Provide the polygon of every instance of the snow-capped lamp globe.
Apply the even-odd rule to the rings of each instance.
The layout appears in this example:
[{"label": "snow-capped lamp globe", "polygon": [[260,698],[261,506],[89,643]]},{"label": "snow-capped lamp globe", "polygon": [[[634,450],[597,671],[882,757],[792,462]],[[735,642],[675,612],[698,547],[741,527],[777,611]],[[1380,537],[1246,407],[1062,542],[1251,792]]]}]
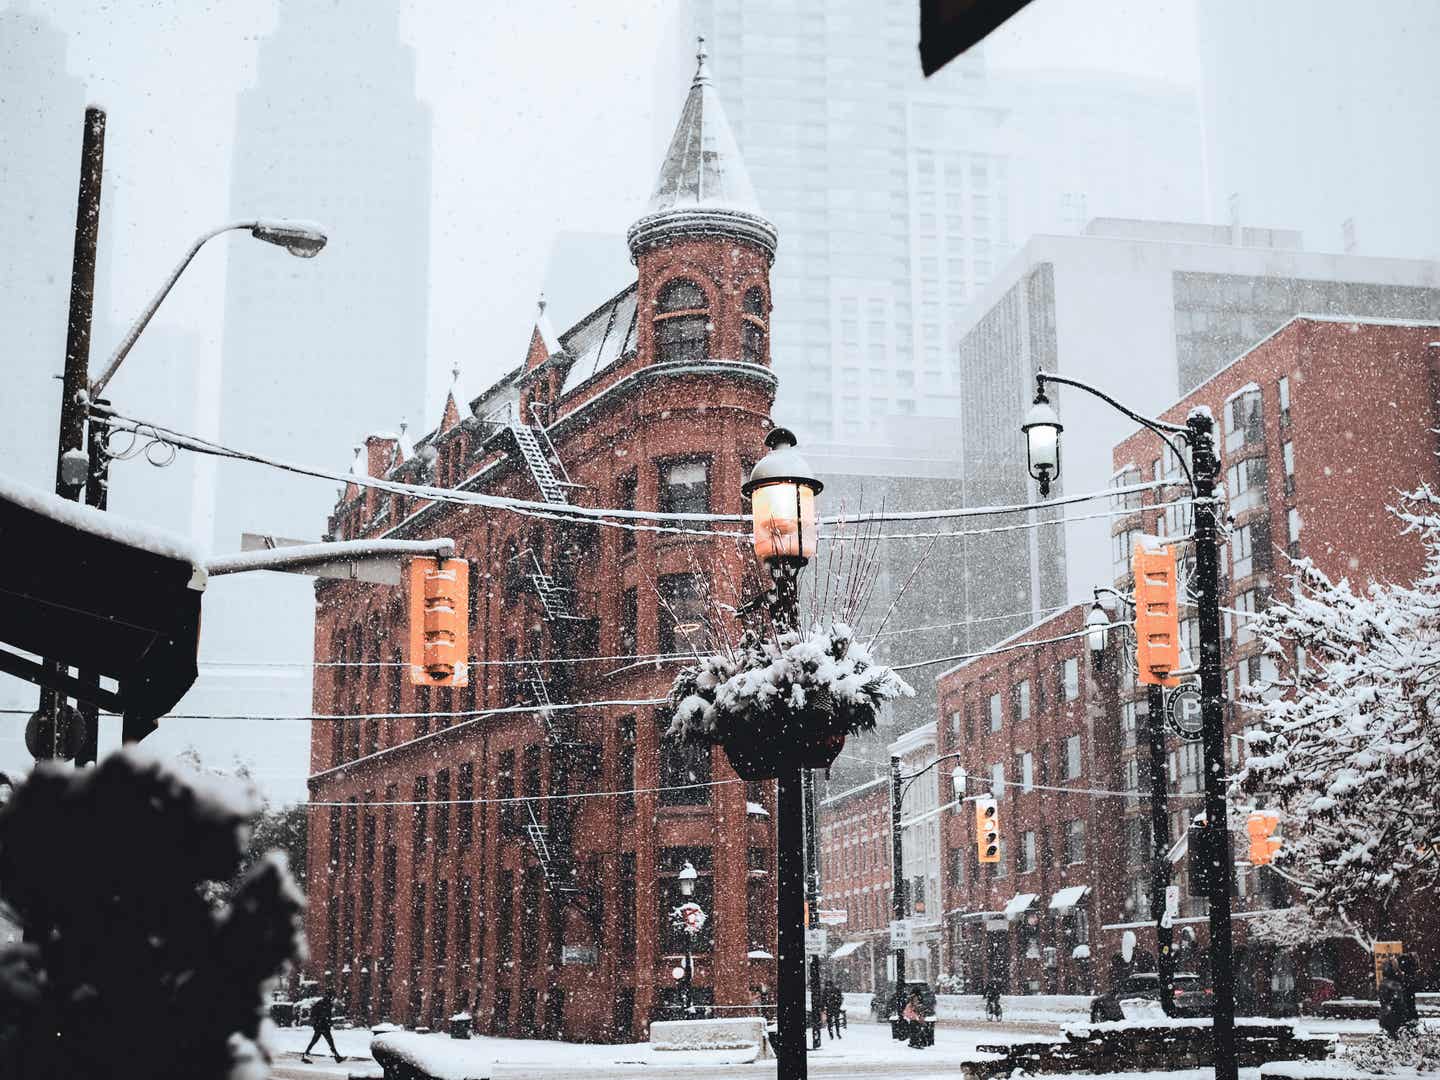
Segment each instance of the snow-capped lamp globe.
[{"label": "snow-capped lamp globe", "polygon": [[787,428],[775,427],[766,436],[764,442],[769,451],[754,467],[749,478],[742,486],[742,493],[751,498],[754,549],[758,560],[769,565],[789,562],[798,570],[817,552],[815,497],[823,490],[823,483],[814,476],[812,468],[799,452],[795,435]]},{"label": "snow-capped lamp globe", "polygon": [[1087,641],[1089,648],[1097,662],[1106,647],[1110,622],[1109,614],[1097,598],[1085,619],[1085,627],[1087,634]]},{"label": "snow-capped lamp globe", "polygon": [[1048,496],[1051,484],[1060,476],[1059,437],[1064,428],[1045,394],[1043,384],[1038,387],[1033,403],[1022,424],[1022,429],[1027,441],[1027,463],[1030,476],[1038,482],[1041,496]]},{"label": "snow-capped lamp globe", "polygon": [[698,877],[698,873],[692,863],[687,861],[678,875],[678,887],[682,896],[689,898],[694,895]]}]

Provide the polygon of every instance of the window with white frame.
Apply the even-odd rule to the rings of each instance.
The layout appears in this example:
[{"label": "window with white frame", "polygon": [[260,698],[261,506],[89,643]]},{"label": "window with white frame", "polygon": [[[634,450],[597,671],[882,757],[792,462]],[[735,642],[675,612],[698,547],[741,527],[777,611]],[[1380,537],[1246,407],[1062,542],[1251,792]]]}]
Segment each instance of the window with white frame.
[{"label": "window with white frame", "polygon": [[1288,376],[1281,376],[1277,383],[1279,408],[1279,418],[1282,426],[1288,425],[1291,419],[1290,408],[1290,385]]},{"label": "window with white frame", "polygon": [[1030,718],[1030,684],[1028,679],[1021,681],[1014,686],[1013,691],[1014,719],[1018,722],[1024,722]]},{"label": "window with white frame", "polygon": [[1287,550],[1291,557],[1298,557],[1299,551],[1299,544],[1302,522],[1300,511],[1296,508],[1290,508],[1287,512],[1287,529],[1288,537]]},{"label": "window with white frame", "polygon": [[[1141,475],[1139,469],[1132,464],[1126,466],[1112,477],[1111,484],[1112,488],[1121,489],[1138,485],[1141,481]],[[1137,509],[1141,507],[1143,494],[1140,490],[1112,496],[1111,501],[1113,509]]]},{"label": "window with white frame", "polygon": [[1081,738],[1079,734],[1069,736],[1066,741],[1066,780],[1075,779],[1082,775]]},{"label": "window with white frame", "polygon": [[1026,831],[1023,835],[1023,842],[1021,868],[1021,872],[1030,872],[1036,869],[1036,835],[1034,831]]},{"label": "window with white frame", "polygon": [[990,696],[989,707],[990,731],[997,732],[1002,729],[1003,721],[1003,709],[1001,696],[998,692]]},{"label": "window with white frame", "polygon": [[1034,782],[1033,763],[1032,753],[1027,751],[1021,754],[1021,783],[1022,791],[1029,792],[1033,789]]},{"label": "window with white frame", "polygon": [[1294,474],[1295,468],[1294,449],[1293,442],[1287,440],[1282,447],[1282,454],[1284,473],[1284,493],[1288,495],[1293,494],[1295,489],[1295,478]]},{"label": "window with white frame", "polygon": [[1078,699],[1080,692],[1079,667],[1079,657],[1070,657],[1063,662],[1062,671],[1063,696],[1065,701],[1072,701]]},{"label": "window with white frame", "polygon": [[1136,538],[1141,534],[1139,529],[1127,529],[1112,535],[1112,555],[1114,576],[1117,580],[1125,577],[1131,572],[1131,554]]},{"label": "window with white frame", "polygon": [[1003,763],[993,763],[991,767],[991,795],[997,799],[1002,797],[1005,792],[1005,784]]},{"label": "window with white frame", "polygon": [[1257,590],[1250,589],[1237,594],[1235,598],[1236,625],[1235,634],[1235,642],[1237,646],[1245,644],[1254,639],[1253,627],[1254,615],[1263,609]]},{"label": "window with white frame", "polygon": [[1083,862],[1085,858],[1085,822],[1081,819],[1066,821],[1064,835],[1064,860],[1067,865],[1072,865]]}]

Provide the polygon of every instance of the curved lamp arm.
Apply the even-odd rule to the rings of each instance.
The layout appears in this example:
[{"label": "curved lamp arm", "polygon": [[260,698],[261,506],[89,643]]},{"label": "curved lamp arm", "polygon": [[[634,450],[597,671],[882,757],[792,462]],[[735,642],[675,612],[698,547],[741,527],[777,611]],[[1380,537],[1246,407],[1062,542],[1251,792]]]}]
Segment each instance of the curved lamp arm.
[{"label": "curved lamp arm", "polygon": [[901,778],[905,783],[900,792],[900,800],[903,804],[904,797],[913,783],[926,773],[937,766],[942,761],[964,757],[960,752],[940,755],[919,771]]},{"label": "curved lamp arm", "polygon": [[1173,441],[1172,436],[1178,436],[1182,442],[1189,446],[1191,436],[1188,427],[1146,417],[1132,410],[1101,390],[1081,381],[1042,371],[1036,373],[1037,390],[1042,396],[1046,382],[1069,386],[1082,390],[1102,400],[1133,421],[1155,433],[1176,456],[1194,493],[1195,481],[1184,455]]},{"label": "curved lamp arm", "polygon": [[90,385],[89,394],[92,401],[99,397],[178,280],[202,247],[210,240],[229,231],[248,230],[258,239],[283,246],[297,257],[313,257],[325,246],[327,239],[324,230],[312,225],[274,221],[248,220],[224,225],[203,234],[196,239],[153,299],[132,325],[113,353],[104,370]]}]

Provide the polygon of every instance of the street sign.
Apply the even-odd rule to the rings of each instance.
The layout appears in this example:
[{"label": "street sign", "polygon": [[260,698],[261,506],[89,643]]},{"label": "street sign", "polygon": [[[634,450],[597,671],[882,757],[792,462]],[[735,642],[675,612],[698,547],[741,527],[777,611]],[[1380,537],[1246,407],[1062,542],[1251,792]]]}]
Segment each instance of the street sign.
[{"label": "street sign", "polygon": [[1397,941],[1376,941],[1373,948],[1375,976],[1377,988],[1382,978],[1384,963],[1403,953],[1403,942]]},{"label": "street sign", "polygon": [[828,945],[828,932],[823,926],[805,930],[805,947],[806,955],[822,956],[826,953]]},{"label": "street sign", "polygon": [[848,912],[844,909],[817,909],[818,922],[822,925],[844,925],[848,923]]},{"label": "street sign", "polygon": [[1173,927],[1173,921],[1179,915],[1180,895],[1179,885],[1168,885],[1165,890],[1165,905],[1160,925],[1164,928]]},{"label": "street sign", "polygon": [[1203,720],[1202,697],[1199,689],[1195,684],[1191,683],[1177,689],[1170,695],[1166,706],[1167,714],[1171,727],[1181,738],[1192,741],[1199,740],[1203,734]]},{"label": "street sign", "polygon": [[901,948],[907,946],[911,943],[911,928],[908,922],[898,920],[890,922],[890,943],[892,948]]}]

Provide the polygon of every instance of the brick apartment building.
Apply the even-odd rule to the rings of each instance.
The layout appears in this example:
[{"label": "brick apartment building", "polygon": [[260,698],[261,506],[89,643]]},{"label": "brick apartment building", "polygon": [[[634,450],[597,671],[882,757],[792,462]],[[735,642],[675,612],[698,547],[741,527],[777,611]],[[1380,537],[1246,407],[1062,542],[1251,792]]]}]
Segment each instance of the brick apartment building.
[{"label": "brick apartment building", "polygon": [[[316,661],[340,662],[316,675],[312,752],[308,929],[313,977],[333,984],[351,1016],[433,1026],[465,1008],[482,1032],[606,1041],[643,1037],[645,1021],[677,993],[671,971],[683,946],[667,915],[679,903],[676,876],[687,861],[701,874],[695,898],[711,918],[695,942],[695,1001],[736,1008],[774,982],[773,785],[740,783],[721,754],[684,748],[663,737],[668,711],[642,703],[666,696],[674,666],[623,659],[675,652],[713,582],[723,600],[750,558],[745,546],[687,531],[635,530],[409,497],[351,484],[334,510],[329,530],[336,539],[452,537],[470,567],[471,678],[464,688],[411,688],[406,672],[406,610],[400,590],[346,580],[317,583]],[[558,335],[541,312],[522,363],[478,398],[453,389],[438,427],[410,447],[403,434],[369,436],[354,473],[553,504],[739,515],[742,481],[762,450],[776,381],[769,367],[770,269],[778,237],[759,211],[702,58],[649,208],[627,234],[638,278]]]},{"label": "brick apartment building", "polygon": [[[1198,404],[1215,414],[1232,530],[1221,561],[1224,619],[1229,767],[1241,765],[1246,717],[1236,698],[1251,681],[1274,673],[1274,663],[1248,629],[1245,613],[1262,611],[1275,591],[1286,589],[1286,556],[1307,557],[1334,579],[1412,582],[1424,566],[1424,552],[1417,536],[1404,536],[1389,510],[1400,493],[1440,479],[1437,465],[1440,373],[1440,322],[1298,315],[1228,364],[1161,415],[1178,423]],[[1340,992],[1364,994],[1373,986],[1369,959],[1350,942],[1329,941],[1291,950],[1247,938],[1245,918],[1236,922],[1237,993],[1240,1006],[1287,1012],[1311,992],[1312,979],[1335,979]],[[1128,496],[1130,513],[1112,519],[1115,584],[1129,588],[1129,552],[1138,533],[1180,535],[1190,530],[1185,508],[1149,509],[1156,495]],[[1178,464],[1151,433],[1142,430],[1114,448],[1116,485],[1163,477],[1183,481]],[[1236,868],[1236,911],[1287,905],[1290,892],[1272,871],[1239,863]],[[1202,788],[1200,748],[1171,738],[1168,748],[1173,792],[1195,793]],[[1187,900],[1179,924],[1193,924],[1201,946],[1205,938],[1205,901]],[[1438,958],[1417,925],[1403,939],[1421,944],[1421,967],[1434,972]],[[1136,763],[1127,738],[1122,763],[1130,788],[1137,770],[1146,776],[1143,748]],[[1127,831],[1140,834],[1149,815],[1142,804],[1126,820]],[[1193,609],[1182,609],[1182,642],[1196,641]],[[1173,814],[1172,840],[1179,840],[1184,811]],[[1139,901],[1145,886],[1136,881],[1134,899]],[[1144,712],[1143,687],[1133,693]]]},{"label": "brick apartment building", "polygon": [[[1123,908],[1126,886],[1120,818],[1125,797],[1090,794],[1089,790],[1118,791],[1122,719],[1119,697],[1125,655],[1114,633],[1103,654],[1093,657],[1084,636],[1000,652],[966,661],[938,676],[938,753],[957,754],[966,774],[965,795],[995,795],[1001,832],[1000,862],[986,865],[978,863],[973,807],[969,802],[943,815],[944,964],[970,994],[995,981],[1007,993],[1088,993],[1093,989],[1101,922]],[[1088,605],[1068,607],[999,644],[1009,646],[1064,637],[1082,630]]]},{"label": "brick apartment building", "polygon": [[888,777],[880,777],[851,787],[821,801],[818,808],[822,908],[845,910],[846,924],[831,929],[830,965],[837,983],[847,990],[871,991],[884,979],[889,946],[888,928],[892,917],[892,851],[890,827],[891,788]]}]

